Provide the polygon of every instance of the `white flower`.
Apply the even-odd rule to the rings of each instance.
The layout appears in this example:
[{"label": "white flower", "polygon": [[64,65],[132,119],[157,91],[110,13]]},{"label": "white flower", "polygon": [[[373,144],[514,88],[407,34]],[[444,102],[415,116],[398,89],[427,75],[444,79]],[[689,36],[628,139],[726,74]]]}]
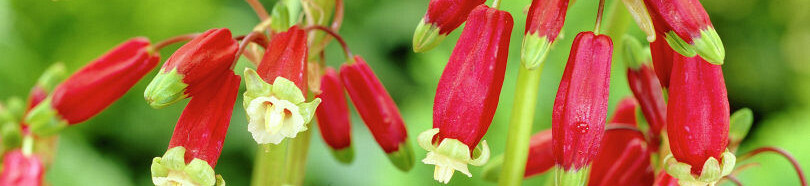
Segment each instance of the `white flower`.
[{"label": "white flower", "polygon": [[268,97],[259,97],[251,101],[246,109],[249,119],[248,129],[251,133],[255,141],[260,144],[268,144],[266,143],[279,144],[284,138],[295,138],[299,132],[307,131],[306,124],[303,117],[299,113],[299,107],[291,102],[286,100],[280,100],[273,96]]}]

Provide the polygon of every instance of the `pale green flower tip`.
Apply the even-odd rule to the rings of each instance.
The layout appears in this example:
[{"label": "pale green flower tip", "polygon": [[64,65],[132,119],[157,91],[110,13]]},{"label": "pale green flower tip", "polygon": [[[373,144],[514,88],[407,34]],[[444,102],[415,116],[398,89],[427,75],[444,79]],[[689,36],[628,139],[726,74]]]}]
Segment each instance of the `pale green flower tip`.
[{"label": "pale green flower tip", "polygon": [[52,98],[49,96],[39,104],[30,111],[26,116],[25,121],[30,128],[31,132],[32,132],[40,136],[48,136],[53,135],[59,132],[68,126],[68,122],[61,117],[56,110],[52,108],[51,103]]},{"label": "pale green flower tip", "polygon": [[436,134],[438,134],[439,130],[438,128],[434,128],[424,131],[418,135],[417,140],[418,145],[422,148],[427,151],[435,151],[436,149],[435,145],[433,143],[433,139]]},{"label": "pale green flower tip", "polygon": [[226,183],[221,175],[217,174],[216,177],[216,184],[214,185],[219,186],[226,186]]},{"label": "pale green flower tip", "polygon": [[186,149],[185,148],[181,146],[177,146],[166,151],[166,153],[162,156],[162,160],[160,161],[160,165],[161,164],[172,170],[182,170],[185,166],[185,160],[184,158]]},{"label": "pale green flower tip", "polygon": [[[472,175],[468,169],[468,164],[476,166],[484,165],[489,159],[489,149],[486,141],[481,142],[481,149],[477,149],[479,156],[474,159],[471,159],[471,153],[468,146],[456,139],[445,138],[441,142],[435,149],[429,151],[426,157],[422,161],[423,163],[428,164],[435,165],[434,174],[434,179],[445,184],[449,182],[452,177],[454,172],[458,171],[472,178]],[[420,134],[421,141],[432,137],[434,131],[429,130]],[[424,141],[420,143],[425,143]]]},{"label": "pale green flower tip", "polygon": [[272,94],[280,99],[288,100],[294,104],[298,104],[304,102],[306,100],[303,94],[303,91],[296,86],[294,82],[282,77],[276,77],[272,85]]},{"label": "pale green flower tip", "polygon": [[590,170],[590,165],[583,168],[577,169],[565,170],[560,166],[558,165],[554,167],[555,175],[555,184],[562,186],[576,186],[587,185],[588,177]]},{"label": "pale green flower tip", "polygon": [[674,31],[670,31],[665,34],[665,39],[669,46],[675,51],[686,57],[693,57],[697,55],[696,51],[695,46],[691,45],[677,35]]},{"label": "pale green flower tip", "polygon": [[413,48],[414,52],[419,53],[425,52],[431,50],[437,46],[446,38],[446,34],[439,34],[440,30],[436,25],[426,23],[423,18],[419,23],[414,33],[413,42]]},{"label": "pale green flower tip", "polygon": [[144,97],[146,101],[152,108],[159,109],[173,104],[188,97],[185,91],[188,85],[183,82],[183,75],[179,74],[176,68],[168,72],[161,70],[147,86],[144,92]]},{"label": "pale green flower tip", "polygon": [[623,38],[623,42],[625,46],[623,52],[623,59],[626,63],[627,67],[632,69],[637,70],[645,63],[651,60],[647,54],[639,41],[631,36],[625,35]]},{"label": "pale green flower tip", "polygon": [[36,85],[41,87],[50,92],[52,90],[65,78],[67,73],[65,65],[61,62],[57,62],[48,67],[39,78],[36,83]]},{"label": "pale green flower tip", "polygon": [[529,34],[524,37],[521,50],[521,63],[525,68],[529,70],[533,70],[539,68],[544,62],[551,47],[552,43],[546,35],[541,37],[536,34]]},{"label": "pale green flower tip", "polygon": [[410,141],[406,138],[404,142],[400,144],[398,150],[394,152],[388,153],[387,154],[388,159],[400,170],[404,172],[407,172],[413,168],[415,160],[413,150],[411,146]]},{"label": "pale green flower tip", "polygon": [[154,157],[151,165],[151,169],[152,177],[164,177],[168,176],[169,170],[168,168],[162,165],[161,164],[161,157]]},{"label": "pale green flower tip", "polygon": [[349,164],[353,162],[354,158],[354,150],[352,145],[349,146],[342,149],[331,149],[332,154],[335,158],[339,162],[343,164]]},{"label": "pale green flower tip", "polygon": [[194,158],[182,171],[188,176],[196,183],[203,185],[216,185],[216,180],[215,173],[213,169],[206,161],[200,159]]},{"label": "pale green flower tip", "polygon": [[[213,168],[206,161],[195,158],[187,164],[185,163],[184,156],[186,149],[179,146],[170,149],[161,157],[155,157],[152,162],[151,169],[153,183],[156,185],[219,185],[221,177],[216,177]],[[220,182],[224,184],[224,180]]]},{"label": "pale green flower tip", "polygon": [[487,181],[494,182],[498,182],[501,172],[503,167],[504,157],[503,155],[498,155],[490,160],[483,168],[482,173],[482,178]]},{"label": "pale green flower tip", "polygon": [[309,102],[305,102],[298,105],[299,109],[299,113],[300,113],[304,120],[304,123],[310,123],[314,115],[317,108],[322,101],[320,98],[316,98]]},{"label": "pale green flower tip", "polygon": [[279,0],[276,4],[271,11],[270,19],[272,19],[270,27],[273,31],[278,32],[282,32],[286,31],[291,27],[297,24],[299,16],[301,9],[301,3],[297,0]]},{"label": "pale green flower tip", "polygon": [[684,185],[713,185],[725,176],[729,175],[733,170],[736,163],[736,156],[727,150],[722,155],[722,163],[713,157],[708,158],[703,165],[701,175],[698,176],[691,173],[691,165],[677,161],[671,154],[664,159],[665,165],[665,169],[668,174],[679,180],[679,184]]},{"label": "pale green flower tip", "polygon": [[706,160],[703,166],[701,174],[698,179],[699,181],[706,182],[713,182],[719,180],[721,176],[720,177],[721,171],[719,161],[713,157],[710,157],[710,158]]},{"label": "pale green flower tip", "polygon": [[725,55],[725,50],[722,42],[719,36],[714,28],[710,27],[704,30],[701,30],[701,36],[698,38],[693,38],[693,43],[696,53],[707,61],[713,64],[717,65],[721,65],[724,63]]},{"label": "pale green flower tip", "polygon": [[747,108],[743,108],[734,112],[730,117],[730,124],[729,137],[733,145],[734,144],[739,144],[747,135],[753,122],[754,117],[751,109]]}]

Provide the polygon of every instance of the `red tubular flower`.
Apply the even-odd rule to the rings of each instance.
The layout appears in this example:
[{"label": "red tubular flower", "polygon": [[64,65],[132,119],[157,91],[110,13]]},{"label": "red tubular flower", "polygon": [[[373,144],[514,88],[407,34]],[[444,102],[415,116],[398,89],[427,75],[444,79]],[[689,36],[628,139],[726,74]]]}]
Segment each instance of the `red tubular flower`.
[{"label": "red tubular flower", "polygon": [[430,50],[436,46],[451,32],[460,26],[465,21],[472,10],[479,5],[483,4],[486,0],[431,0],[429,4],[428,9],[425,15],[418,25],[414,34],[413,43],[415,52],[422,52]]},{"label": "red tubular flower", "polygon": [[591,161],[597,153],[602,140],[604,126],[607,115],[607,105],[609,89],[611,59],[613,50],[611,38],[606,35],[596,35],[592,32],[581,32],[576,37],[558,90],[553,109],[552,121],[553,141],[553,149],[555,157],[558,183],[565,184],[584,183]]},{"label": "red tubular flower", "polygon": [[534,135],[530,138],[529,151],[524,177],[529,177],[542,174],[552,168],[555,164],[554,159],[552,148],[552,130],[546,130],[538,133]]},{"label": "red tubular flower", "polygon": [[675,178],[666,173],[666,171],[661,170],[658,174],[653,185],[656,186],[679,186],[678,181],[679,180]]},{"label": "red tubular flower", "polygon": [[567,0],[533,0],[529,9],[526,22],[526,26],[524,34],[523,45],[521,49],[521,62],[525,65],[527,69],[533,69],[540,66],[549,50],[551,45],[557,38],[564,23],[566,13],[569,1]]},{"label": "red tubular flower", "polygon": [[223,28],[221,29],[211,29],[193,39],[174,52],[163,65],[160,71],[149,84],[144,92],[144,96],[149,105],[155,108],[161,108],[172,104],[187,97],[192,96],[198,91],[204,91],[210,87],[200,86],[210,79],[230,70],[238,48],[238,42],[232,38],[231,33],[228,29]]},{"label": "red tubular flower", "polygon": [[479,166],[487,161],[489,150],[485,142],[482,147],[483,152],[478,156],[472,154],[487,131],[493,119],[502,85],[507,61],[510,36],[513,25],[513,19],[509,13],[489,7],[485,5],[480,5],[470,13],[467,23],[444,71],[439,81],[436,95],[434,100],[433,129],[427,131],[420,135],[419,144],[429,152],[423,163],[436,165],[434,177],[437,181],[448,183],[455,169],[471,177],[466,167],[467,163]]},{"label": "red tubular flower", "polygon": [[699,0],[644,0],[650,13],[655,26],[656,32],[661,35],[665,35],[665,39],[674,50],[685,56],[691,57],[699,55],[708,61],[714,64],[722,64],[725,57],[725,53],[723,45],[706,12]]},{"label": "red tubular flower", "polygon": [[669,174],[683,182],[697,181],[706,184],[715,182],[732,171],[736,157],[727,151],[729,124],[729,105],[721,67],[707,63],[701,57],[694,57],[678,63],[674,63],[670,89],[667,117],[667,129],[672,157],[665,158],[665,163],[669,166],[667,169]]},{"label": "red tubular flower", "polygon": [[400,169],[406,171],[413,167],[413,153],[407,139],[408,135],[404,122],[396,105],[377,77],[361,56],[354,56],[354,63],[344,64],[341,68],[340,72],[341,79],[355,107],[376,140],[392,162]]},{"label": "red tubular flower", "polygon": [[220,155],[227,130],[229,126],[234,103],[236,99],[241,78],[229,71],[218,76],[217,80],[206,83],[207,91],[198,91],[189,103],[178,120],[168,150],[164,156],[153,159],[152,168],[153,182],[157,185],[172,183],[196,183],[202,185],[210,185],[222,181],[220,177],[214,175],[214,168]]},{"label": "red tubular flower", "polygon": [[[601,146],[600,151],[594,160],[589,178],[588,185],[594,186],[607,185],[651,185],[655,177],[654,171],[651,165],[650,156],[651,152],[643,138],[640,134],[635,131],[627,130],[609,130],[605,132],[605,136]],[[611,126],[626,125],[624,124],[608,124]]]},{"label": "red tubular flower", "polygon": [[[673,62],[680,61],[685,58],[670,48],[666,41],[662,40],[657,40],[649,44],[650,48],[652,60],[655,72],[660,83],[663,88],[668,88],[670,83],[670,78],[672,67]],[[663,36],[659,34],[658,38],[663,38]]]},{"label": "red tubular flower", "polygon": [[15,150],[4,154],[2,174],[0,174],[0,185],[36,186],[42,185],[42,183],[44,172],[44,167],[40,159],[34,155],[26,155],[20,150]]},{"label": "red tubular flower", "polygon": [[628,126],[635,127],[637,126],[635,109],[636,109],[638,102],[632,97],[625,97],[618,103],[616,107],[613,115],[609,122],[609,123]]},{"label": "red tubular flower", "polygon": [[307,36],[306,32],[297,26],[292,26],[288,31],[279,33],[273,36],[261,62],[257,68],[257,72],[266,82],[270,82],[274,81],[276,77],[283,77],[293,82],[303,91],[306,87],[307,57],[308,53],[307,46]]},{"label": "red tubular flower", "polygon": [[663,89],[658,78],[650,65],[650,57],[645,50],[641,48],[641,44],[637,40],[627,37],[624,42],[627,47],[625,50],[625,61],[628,67],[627,72],[627,77],[630,88],[634,95],[640,104],[642,112],[650,128],[651,138],[651,145],[654,151],[657,151],[661,131],[666,123],[666,102],[663,96]]},{"label": "red tubular flower", "polygon": [[333,150],[332,152],[339,161],[347,163],[351,162],[353,158],[353,150],[351,144],[351,127],[349,111],[344,92],[344,88],[336,71],[331,68],[327,68],[321,80],[321,94],[316,96],[324,100],[316,111],[316,115],[322,136],[327,145]]},{"label": "red tubular flower", "polygon": [[147,73],[156,66],[159,59],[159,54],[149,50],[150,42],[144,38],[134,38],[120,45],[76,72],[66,80],[55,88],[52,94],[37,106],[26,116],[26,120],[33,132],[42,135],[50,135],[69,125],[82,122],[97,114],[128,91],[138,81]]}]

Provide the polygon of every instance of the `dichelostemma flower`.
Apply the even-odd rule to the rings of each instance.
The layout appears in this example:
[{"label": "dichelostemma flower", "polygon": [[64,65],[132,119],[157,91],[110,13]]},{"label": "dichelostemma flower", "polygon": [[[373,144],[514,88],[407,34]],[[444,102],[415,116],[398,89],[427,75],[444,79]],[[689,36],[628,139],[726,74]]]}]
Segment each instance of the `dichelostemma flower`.
[{"label": "dichelostemma flower", "polygon": [[303,90],[306,88],[306,77],[307,39],[304,31],[294,26],[287,31],[275,35],[271,41],[262,61],[258,67],[258,73],[251,69],[245,69],[246,89],[243,105],[246,110],[249,120],[248,128],[257,144],[278,144],[287,138],[295,138],[299,132],[307,131],[307,125],[311,120],[321,100],[317,98],[307,103]]},{"label": "dichelostemma flower", "polygon": [[552,119],[553,147],[556,164],[556,184],[561,185],[583,185],[587,178],[591,163],[594,157],[599,151],[606,119],[610,76],[610,66],[613,49],[611,39],[606,35],[597,35],[592,32],[580,32],[574,40],[572,49],[559,86],[554,105]]},{"label": "dichelostemma flower", "polygon": [[567,11],[569,0],[533,0],[529,9],[526,22],[526,28],[524,33],[523,46],[521,49],[521,63],[528,69],[534,69],[539,67],[545,59],[548,52],[552,44],[557,38],[564,23],[565,17]]},{"label": "dichelostemma flower", "polygon": [[414,34],[413,42],[414,52],[424,52],[430,50],[442,42],[447,35],[464,23],[471,11],[479,5],[483,4],[486,0],[431,0],[429,4],[428,9],[425,15],[418,25]]},{"label": "dichelostemma flower", "polygon": [[650,159],[651,150],[646,142],[642,133],[632,130],[637,127],[636,114],[637,101],[632,97],[626,97],[619,102],[610,122],[607,126],[616,127],[626,127],[630,129],[607,130],[600,146],[599,152],[593,161],[591,172],[589,176],[588,185],[594,186],[609,185],[652,185],[655,175]]},{"label": "dichelostemma flower", "polygon": [[655,26],[656,32],[665,36],[667,43],[676,51],[682,55],[689,57],[700,56],[710,63],[719,65],[724,63],[725,53],[724,47],[705,10],[698,0],[644,0],[650,13]]},{"label": "dichelostemma flower", "polygon": [[627,77],[630,88],[633,94],[640,104],[641,110],[650,128],[652,136],[653,149],[657,149],[657,144],[662,130],[666,123],[666,102],[663,96],[663,89],[655,73],[650,65],[650,56],[647,49],[642,49],[640,43],[634,39],[626,37],[624,43],[626,47],[624,51],[624,60],[627,64],[628,68],[627,73]]},{"label": "dichelostemma flower", "polygon": [[134,38],[120,45],[76,72],[54,89],[53,93],[27,114],[25,121],[33,133],[44,136],[51,135],[59,131],[66,126],[82,122],[97,114],[125,93],[147,73],[156,66],[159,59],[159,54],[150,50],[150,42],[144,38]]},{"label": "dichelostemma flower", "polygon": [[151,168],[153,184],[158,185],[225,185],[224,181],[219,175],[215,175],[214,168],[220,155],[227,130],[229,126],[234,103],[237,97],[240,78],[231,72],[227,72],[218,76],[217,80],[209,82],[205,85],[208,89],[198,92],[191,100],[179,118],[167,151],[162,157],[155,157],[152,162]]},{"label": "dichelostemma flower", "polygon": [[[433,128],[420,134],[419,145],[429,152],[422,163],[435,165],[434,177],[438,182],[448,183],[454,172],[458,171],[470,177],[472,176],[467,168],[467,164],[478,166],[485,164],[489,158],[489,149],[485,140],[479,148],[479,142],[486,133],[493,119],[502,85],[507,61],[508,47],[513,24],[512,16],[507,12],[498,10],[484,5],[480,5],[470,13],[467,23],[444,71],[439,81],[433,109]],[[476,146],[481,151],[477,153]]]},{"label": "dichelostemma flower", "polygon": [[721,66],[707,63],[700,57],[693,57],[681,62],[673,64],[667,116],[667,131],[672,154],[664,158],[665,168],[669,174],[678,179],[680,185],[712,185],[724,176],[730,174],[734,167],[737,158],[727,150],[729,126],[729,105]]},{"label": "dichelostemma flower", "polygon": [[406,171],[410,170],[413,166],[414,159],[412,148],[408,140],[408,136],[405,124],[395,103],[374,73],[362,57],[355,55],[353,60],[343,65],[340,70],[341,79],[351,100],[364,122],[371,132],[377,142],[393,164],[401,170]]},{"label": "dichelostemma flower", "polygon": [[38,186],[42,185],[42,182],[45,168],[40,159],[37,155],[23,153],[23,151],[18,149],[4,154],[2,167],[3,166],[2,172],[0,175],[0,185],[34,186]]},{"label": "dichelostemma flower", "polygon": [[144,96],[148,104],[154,108],[162,108],[193,95],[195,91],[205,91],[200,89],[206,89],[210,87],[200,86],[213,77],[215,77],[226,71],[230,71],[233,62],[238,48],[237,42],[232,38],[231,33],[228,29],[223,28],[221,29],[211,29],[193,39],[174,52],[163,65],[160,71],[149,84],[145,90]]},{"label": "dichelostemma flower", "polygon": [[353,150],[351,142],[351,127],[349,111],[344,92],[344,88],[336,71],[331,68],[327,68],[321,80],[321,92],[317,97],[323,100],[315,112],[318,121],[318,125],[322,136],[327,145],[331,148],[333,154],[340,162],[349,163],[353,160]]},{"label": "dichelostemma flower", "polygon": [[[652,61],[654,68],[653,68],[656,74],[661,86],[664,88],[668,88],[670,83],[670,77],[672,69],[672,64],[682,62],[685,57],[672,50],[665,40],[657,40],[649,44]],[[657,36],[662,37],[662,34]]]}]

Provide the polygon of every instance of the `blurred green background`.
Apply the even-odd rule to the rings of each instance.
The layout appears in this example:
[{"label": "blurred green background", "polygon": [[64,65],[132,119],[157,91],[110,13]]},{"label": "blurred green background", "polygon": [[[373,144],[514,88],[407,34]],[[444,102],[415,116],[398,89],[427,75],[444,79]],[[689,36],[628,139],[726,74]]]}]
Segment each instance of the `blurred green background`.
[{"label": "blurred green background", "polygon": [[[25,97],[41,72],[52,63],[62,60],[72,72],[130,37],[145,36],[157,41],[176,35],[222,27],[230,28],[236,36],[247,33],[259,21],[247,3],[240,0],[104,0],[0,0],[0,99],[16,96]],[[806,170],[810,168],[810,82],[810,4],[808,0],[712,0],[703,2],[726,47],[727,55],[724,69],[732,110],[748,106],[755,111],[756,121],[741,150],[745,152],[757,147],[769,145],[785,148],[796,156]],[[68,129],[61,136],[55,162],[45,177],[52,185],[151,185],[149,167],[152,157],[159,156],[165,151],[175,123],[186,103],[177,104],[161,110],[150,109],[142,98],[143,89],[156,71],[153,71],[122,98],[96,117],[84,123]],[[431,127],[432,105],[437,83],[461,30],[454,31],[438,48],[422,54],[414,54],[411,49],[412,32],[425,11],[429,0],[384,1],[372,0],[348,0],[344,25],[340,31],[355,54],[365,57],[399,106],[413,141],[417,134]],[[305,185],[440,185],[432,179],[433,167],[418,162],[414,169],[406,173],[400,172],[390,164],[358,116],[353,112],[353,139],[356,157],[351,165],[343,165],[334,160],[318,134],[314,135],[310,149]],[[597,0],[579,0],[570,6],[562,37],[548,58],[543,75],[533,131],[549,128],[552,104],[573,37],[578,32],[593,29]],[[484,139],[488,140],[494,154],[503,153],[519,58],[519,50],[525,22],[524,10],[530,0],[503,0],[502,7],[513,15],[515,23],[511,40],[509,63],[498,110],[488,133]],[[248,185],[256,146],[246,129],[244,111],[241,106],[236,106],[227,139],[216,171],[224,176],[229,185]],[[798,179],[786,160],[771,154],[752,159],[762,165],[739,174],[739,178],[748,185],[798,185]],[[611,106],[630,93],[627,87],[623,62],[617,58],[613,63],[610,101]],[[481,167],[472,167],[473,179],[457,173],[450,185],[491,185],[480,178]],[[337,67],[343,58],[338,46],[332,43],[327,49],[328,64]],[[548,175],[527,179],[526,185],[543,184]],[[642,34],[631,20],[628,32],[641,40]],[[175,45],[161,51],[164,60],[179,46]],[[414,145],[417,161],[423,159],[426,152]],[[269,9],[274,0],[261,0]],[[247,63],[243,60],[236,69],[242,69]],[[608,6],[619,1],[607,0]]]}]

